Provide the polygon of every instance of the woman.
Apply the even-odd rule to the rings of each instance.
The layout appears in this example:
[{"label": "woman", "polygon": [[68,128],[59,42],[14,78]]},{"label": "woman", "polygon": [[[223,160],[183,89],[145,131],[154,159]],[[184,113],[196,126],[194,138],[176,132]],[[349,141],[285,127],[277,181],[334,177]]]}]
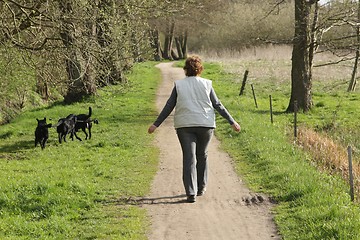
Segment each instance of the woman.
[{"label": "woman", "polygon": [[235,121],[218,99],[212,86],[212,81],[200,77],[203,70],[201,59],[197,56],[191,56],[186,59],[184,69],[186,77],[184,79],[175,81],[175,85],[169,98],[166,104],[156,120],[148,129],[148,133],[153,133],[169,115],[175,107],[174,124],[182,150],[183,156],[183,180],[188,202],[196,202],[196,196],[200,196],[205,193],[207,181],[208,163],[207,161],[208,153],[207,149],[215,128],[215,110],[226,119],[235,131],[239,132],[241,128],[239,124]]}]

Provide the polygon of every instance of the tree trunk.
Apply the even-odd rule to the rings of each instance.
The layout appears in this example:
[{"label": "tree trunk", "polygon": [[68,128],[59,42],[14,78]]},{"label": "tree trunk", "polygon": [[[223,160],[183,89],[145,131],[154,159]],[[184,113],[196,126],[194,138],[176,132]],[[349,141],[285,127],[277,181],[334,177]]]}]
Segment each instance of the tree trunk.
[{"label": "tree trunk", "polygon": [[172,55],[172,48],[175,25],[174,21],[171,21],[170,25],[167,26],[167,30],[165,35],[164,48],[163,58],[169,60],[173,60]]},{"label": "tree trunk", "polygon": [[181,59],[185,59],[187,56],[187,31],[185,31],[184,34],[175,38],[175,41],[178,54],[178,58]]},{"label": "tree trunk", "polygon": [[291,82],[291,96],[290,101],[286,112],[294,112],[294,102],[297,101],[298,109],[301,109],[305,112],[311,109],[312,103],[312,97],[311,92],[312,88],[311,77],[311,68],[309,56],[309,19],[310,5],[308,5],[306,0],[295,0],[295,31],[293,43],[292,59]]},{"label": "tree trunk", "polygon": [[68,54],[68,59],[65,60],[66,68],[66,70],[68,74],[68,80],[69,80],[67,93],[64,97],[65,104],[66,103],[70,103],[74,102],[79,101],[83,98],[82,97],[86,95],[85,87],[84,86],[81,79],[81,67],[77,59],[75,51],[73,49],[73,52]]},{"label": "tree trunk", "polygon": [[[84,73],[83,79],[83,83],[85,87],[87,95],[91,95],[96,93],[97,89],[96,79],[99,77],[95,68],[95,61],[91,53],[95,51],[100,47],[96,40],[91,40],[93,41],[88,41],[88,44],[80,49],[82,58],[80,62]],[[86,26],[86,31],[84,31],[85,38],[90,39],[97,39],[97,20],[89,20]],[[93,15],[94,16],[98,15],[96,6],[92,5]]]},{"label": "tree trunk", "polygon": [[[65,18],[62,18],[62,26],[60,34],[63,43],[66,49],[66,57],[65,62],[66,70],[68,74],[68,89],[66,95],[64,96],[64,100],[66,103],[70,103],[81,100],[84,95],[86,95],[86,90],[82,81],[81,72],[81,66],[78,59],[77,52],[74,46],[74,31],[73,24]],[[64,16],[68,16],[72,11],[72,7],[70,2],[66,1],[59,1],[59,5],[60,9]]]},{"label": "tree trunk", "polygon": [[161,57],[162,53],[161,48],[161,44],[159,35],[159,31],[156,29],[152,29],[154,30],[150,30],[150,41],[151,47],[153,50],[153,57],[155,61],[161,61]]},{"label": "tree trunk", "polygon": [[347,92],[355,91],[356,86],[357,82],[356,78],[358,65],[360,54],[360,29],[359,25],[358,25],[360,22],[360,2],[358,2],[358,10],[357,21],[358,23],[356,26],[357,48],[356,46],[356,49],[354,65],[350,82],[348,88]]},{"label": "tree trunk", "polygon": [[113,34],[109,24],[108,18],[114,15],[113,8],[113,1],[103,0],[99,0],[96,4],[98,5],[94,7],[99,9],[99,13],[96,19],[96,24],[97,42],[101,49],[100,63],[97,70],[97,83],[101,86],[105,86],[111,84],[116,84],[120,82],[126,82],[126,79],[123,75],[122,71],[117,63],[117,59],[115,55],[111,49],[110,51],[110,46],[113,41],[112,36]]},{"label": "tree trunk", "polygon": [[188,31],[186,30],[184,34],[183,40],[182,43],[182,49],[183,57],[186,58],[188,54],[187,52],[188,52],[187,44],[188,38]]},{"label": "tree trunk", "polygon": [[[357,71],[359,59],[360,54],[359,49],[359,45],[356,50],[355,57],[355,59],[353,69],[351,79],[348,88],[348,90],[346,91],[350,92],[355,91],[357,81],[356,78]],[[359,34],[358,36],[357,38],[359,38]],[[360,43],[359,41],[358,44]],[[356,33],[358,34],[360,33]]]},{"label": "tree trunk", "polygon": [[313,59],[316,51],[318,47],[317,36],[317,30],[319,15],[319,5],[316,1],[315,6],[315,8],[314,12],[313,21],[311,24],[310,33],[310,38],[309,53],[309,57],[310,75],[310,79],[312,79],[312,71],[311,71],[313,64]]},{"label": "tree trunk", "polygon": [[175,42],[178,55],[179,59],[183,59],[184,57],[183,58],[182,46],[181,41],[182,43],[182,36],[179,36],[175,38]]}]

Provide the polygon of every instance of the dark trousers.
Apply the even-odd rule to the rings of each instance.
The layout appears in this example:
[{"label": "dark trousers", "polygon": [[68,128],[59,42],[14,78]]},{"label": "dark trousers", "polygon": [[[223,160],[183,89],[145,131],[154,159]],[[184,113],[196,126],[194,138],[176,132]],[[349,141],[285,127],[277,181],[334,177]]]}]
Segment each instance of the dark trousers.
[{"label": "dark trousers", "polygon": [[183,156],[183,182],[187,196],[191,195],[195,195],[205,187],[207,183],[208,161],[207,162],[208,154],[208,146],[210,141],[213,134],[214,128],[198,127],[187,127],[185,128],[179,128],[176,130],[179,141],[181,145]]}]

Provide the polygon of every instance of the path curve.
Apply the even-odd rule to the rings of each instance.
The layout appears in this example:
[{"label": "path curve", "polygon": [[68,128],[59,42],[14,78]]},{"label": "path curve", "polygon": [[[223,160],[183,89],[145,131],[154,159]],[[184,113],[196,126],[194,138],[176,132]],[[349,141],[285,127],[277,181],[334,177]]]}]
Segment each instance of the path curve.
[{"label": "path curve", "polygon": [[[267,197],[251,193],[234,171],[231,158],[225,153],[219,150],[219,142],[214,136],[209,147],[209,177],[207,191],[204,196],[197,197],[197,203],[187,203],[182,180],[182,152],[173,125],[173,118],[171,114],[156,131],[155,141],[160,150],[160,164],[158,172],[153,182],[150,195],[139,202],[147,209],[151,220],[151,230],[148,235],[149,240],[176,240],[180,239],[213,240],[254,240],[281,239],[277,234],[276,228],[270,212],[272,205]],[[182,68],[174,68],[171,63],[159,63],[157,67],[161,69],[163,81],[157,92],[157,106],[158,112],[162,109],[171,92],[174,80],[183,78],[184,74]]]}]

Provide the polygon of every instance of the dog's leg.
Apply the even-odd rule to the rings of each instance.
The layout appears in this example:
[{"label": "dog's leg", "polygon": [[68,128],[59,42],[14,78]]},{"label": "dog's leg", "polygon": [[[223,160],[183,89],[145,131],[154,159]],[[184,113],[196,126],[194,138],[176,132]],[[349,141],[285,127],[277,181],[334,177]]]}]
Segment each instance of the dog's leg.
[{"label": "dog's leg", "polygon": [[70,137],[73,142],[74,140],[74,131],[71,131],[70,133]]},{"label": "dog's leg", "polygon": [[89,135],[89,141],[91,138],[91,132],[92,124],[90,123],[88,127]]},{"label": "dog's leg", "polygon": [[83,140],[81,138],[77,136],[77,135],[75,130],[73,133],[78,140],[81,141]]},{"label": "dog's leg", "polygon": [[48,140],[48,138],[47,136],[44,140],[44,149],[46,145]]},{"label": "dog's leg", "polygon": [[84,126],[81,128],[84,133],[86,137],[85,140],[89,139],[88,138],[88,135],[86,131],[86,127]]},{"label": "dog's leg", "polygon": [[42,139],[40,144],[42,149],[46,148],[45,147],[46,139],[44,138]]}]

